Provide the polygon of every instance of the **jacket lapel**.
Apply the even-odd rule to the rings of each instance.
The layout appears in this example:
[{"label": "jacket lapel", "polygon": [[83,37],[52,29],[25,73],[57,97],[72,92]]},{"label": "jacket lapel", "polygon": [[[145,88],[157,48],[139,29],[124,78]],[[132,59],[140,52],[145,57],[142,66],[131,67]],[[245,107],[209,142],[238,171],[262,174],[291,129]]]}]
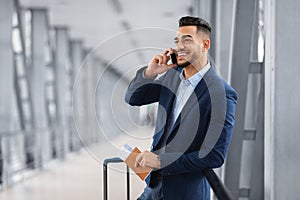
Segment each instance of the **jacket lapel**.
[{"label": "jacket lapel", "polygon": [[171,75],[171,81],[166,82],[163,86],[164,86],[167,91],[163,91],[166,96],[165,97],[166,100],[164,104],[166,107],[167,116],[169,117],[172,112],[174,100],[175,99],[177,90],[179,86],[180,82],[179,73],[183,70],[180,68],[178,69],[174,69],[174,71]]},{"label": "jacket lapel", "polygon": [[163,85],[162,94],[164,94],[162,99],[160,103],[162,104],[165,109],[167,115],[164,117],[167,117],[163,119],[159,119],[160,115],[159,117],[158,115],[158,120],[163,120],[164,121],[164,125],[159,127],[164,127],[160,130],[157,130],[157,131],[153,137],[153,144],[151,144],[155,147],[158,144],[162,137],[162,136],[164,133],[169,120],[172,113],[173,105],[177,90],[180,83],[179,73],[180,73],[182,69],[180,68],[175,68],[173,72],[169,74],[169,77],[167,77],[167,80],[172,80],[162,83]]},{"label": "jacket lapel", "polygon": [[172,131],[178,127],[181,121],[183,121],[190,112],[191,109],[199,102],[202,95],[207,91],[209,86],[213,83],[213,80],[216,75],[216,74],[213,68],[211,67],[207,73],[206,73],[202,79],[198,84],[194,90],[194,92],[193,92],[184,106],[175,123],[171,131]]}]

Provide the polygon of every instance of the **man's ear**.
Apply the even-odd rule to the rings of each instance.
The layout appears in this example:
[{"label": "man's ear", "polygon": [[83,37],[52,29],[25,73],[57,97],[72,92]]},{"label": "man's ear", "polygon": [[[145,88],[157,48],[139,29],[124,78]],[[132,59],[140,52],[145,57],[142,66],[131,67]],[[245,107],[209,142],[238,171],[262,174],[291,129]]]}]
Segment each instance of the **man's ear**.
[{"label": "man's ear", "polygon": [[206,38],[208,39],[204,39],[203,41],[203,45],[204,49],[209,50],[210,46],[210,39]]}]

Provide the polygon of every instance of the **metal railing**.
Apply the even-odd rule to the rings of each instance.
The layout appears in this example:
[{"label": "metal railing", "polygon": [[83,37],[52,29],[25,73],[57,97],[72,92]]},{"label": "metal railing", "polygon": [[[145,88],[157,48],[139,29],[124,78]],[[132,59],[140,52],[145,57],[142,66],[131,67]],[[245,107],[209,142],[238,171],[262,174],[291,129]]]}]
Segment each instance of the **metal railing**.
[{"label": "metal railing", "polygon": [[[16,182],[15,180],[23,179],[24,173],[29,171],[43,169],[46,164],[55,159],[60,157],[55,156],[55,155],[65,154],[64,148],[56,148],[56,141],[49,140],[53,130],[49,128],[43,129],[36,129],[28,131],[22,131],[0,132],[0,191],[12,185]],[[58,151],[64,151],[62,152],[56,152]]]}]

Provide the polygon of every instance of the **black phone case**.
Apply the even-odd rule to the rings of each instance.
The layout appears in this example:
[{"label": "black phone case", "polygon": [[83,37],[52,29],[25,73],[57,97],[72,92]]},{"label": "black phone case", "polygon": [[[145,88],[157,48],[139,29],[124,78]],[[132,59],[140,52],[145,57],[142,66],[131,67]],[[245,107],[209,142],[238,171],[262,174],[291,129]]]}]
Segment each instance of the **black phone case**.
[{"label": "black phone case", "polygon": [[177,64],[177,60],[176,55],[177,54],[174,53],[170,54],[172,63],[175,64]]}]

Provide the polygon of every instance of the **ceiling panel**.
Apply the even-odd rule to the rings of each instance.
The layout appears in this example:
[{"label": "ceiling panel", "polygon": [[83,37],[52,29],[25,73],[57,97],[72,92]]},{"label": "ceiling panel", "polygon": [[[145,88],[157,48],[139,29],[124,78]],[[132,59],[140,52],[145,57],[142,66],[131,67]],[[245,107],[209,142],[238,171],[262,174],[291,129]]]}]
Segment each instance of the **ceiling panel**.
[{"label": "ceiling panel", "polygon": [[[111,62],[118,57],[123,56],[115,65],[121,73],[126,73],[138,63],[146,64],[152,56],[151,53],[160,52],[156,50],[172,46],[173,37],[178,25],[178,19],[182,16],[189,14],[192,3],[192,0],[163,0],[102,0],[20,0],[21,5],[25,7],[40,7],[47,8],[51,25],[64,25],[69,27],[70,34],[71,38],[78,39],[83,39],[85,48],[98,49],[93,53],[97,53],[104,60]],[[122,66],[120,63],[122,59]]]}]

